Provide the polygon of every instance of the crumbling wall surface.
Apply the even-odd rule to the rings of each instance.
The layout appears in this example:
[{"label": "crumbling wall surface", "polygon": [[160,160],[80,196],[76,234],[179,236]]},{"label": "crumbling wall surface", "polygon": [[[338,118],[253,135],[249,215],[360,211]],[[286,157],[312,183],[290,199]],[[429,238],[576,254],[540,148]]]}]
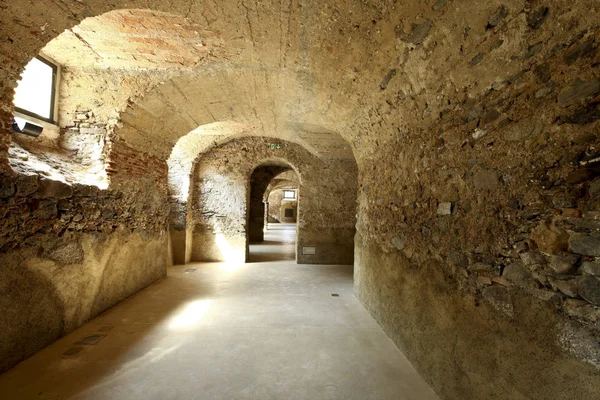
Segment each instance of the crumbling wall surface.
[{"label": "crumbling wall surface", "polygon": [[[600,162],[600,67],[598,5],[574,9],[564,3],[514,2],[487,8],[484,15],[461,21],[441,45],[441,32],[450,32],[451,22],[432,9],[426,26],[416,18],[414,25],[406,26],[402,44],[412,49],[405,67],[386,81],[387,102],[371,107],[369,113],[356,123],[360,188],[355,263],[355,293],[443,399],[570,399],[600,397]],[[421,88],[411,87],[401,76],[420,59],[450,78],[438,82],[420,64]],[[443,61],[455,51],[466,53],[462,61],[450,65]],[[459,13],[452,1],[444,10],[446,16]],[[383,139],[382,132],[394,133]]]},{"label": "crumbling wall surface", "polygon": [[112,154],[115,168],[111,187],[104,191],[95,186],[65,183],[41,176],[3,173],[0,177],[0,324],[0,371],[4,371],[35,352],[78,327],[91,318],[164,276],[169,263],[168,210],[166,187],[166,163],[137,153],[123,144],[117,144]]},{"label": "crumbling wall surface", "polygon": [[245,252],[247,227],[247,208],[249,196],[249,179],[255,168],[264,163],[277,166],[289,165],[298,173],[301,181],[299,193],[298,249],[302,246],[317,246],[317,254],[309,256],[298,255],[298,263],[340,264],[353,262],[353,245],[356,186],[356,165],[353,160],[325,160],[317,158],[298,145],[282,141],[283,149],[270,149],[272,139],[253,137],[233,140],[202,155],[197,165],[192,206],[194,223],[193,258],[199,260],[223,260],[224,241],[242,256]]}]

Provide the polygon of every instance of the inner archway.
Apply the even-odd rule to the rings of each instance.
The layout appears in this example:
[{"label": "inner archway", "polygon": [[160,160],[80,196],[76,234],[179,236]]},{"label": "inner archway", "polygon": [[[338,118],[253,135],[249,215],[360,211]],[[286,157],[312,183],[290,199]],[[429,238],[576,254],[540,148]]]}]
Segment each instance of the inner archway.
[{"label": "inner archway", "polygon": [[[273,178],[283,173],[293,172],[297,177],[300,204],[297,217],[296,261],[300,264],[353,264],[357,181],[357,167],[353,159],[325,159],[316,156],[300,145],[282,140],[254,136],[235,139],[204,152],[199,159],[192,175],[190,199],[187,207],[185,225],[190,237],[190,261],[221,261],[242,263],[248,260],[250,241],[262,241],[265,217],[264,195]],[[253,194],[251,180],[256,184]],[[252,202],[256,207],[247,207]]]},{"label": "inner archway", "polygon": [[[295,243],[296,235],[296,220],[298,212],[298,208],[289,209],[296,215],[289,215],[294,218],[294,223],[286,226],[280,225],[278,230],[269,236],[269,240],[265,240],[265,230],[268,225],[269,211],[268,198],[270,193],[269,191],[278,176],[288,173],[293,174],[295,179],[299,180],[292,167],[281,161],[267,161],[254,169],[250,178],[250,193],[248,205],[248,238],[247,259],[249,262],[269,260],[273,261],[282,257],[283,259],[287,258],[287,254],[283,253],[279,254],[266,251],[265,246],[269,242],[278,244],[285,243]],[[276,222],[280,222],[281,216]],[[261,246],[250,246],[254,244]],[[297,200],[296,195],[293,200]]]}]

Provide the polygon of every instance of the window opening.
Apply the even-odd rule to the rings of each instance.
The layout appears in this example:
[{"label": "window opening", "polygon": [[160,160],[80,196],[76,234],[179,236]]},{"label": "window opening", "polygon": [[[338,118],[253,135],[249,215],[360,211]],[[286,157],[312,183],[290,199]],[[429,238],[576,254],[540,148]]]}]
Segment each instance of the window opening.
[{"label": "window opening", "polygon": [[295,200],[296,198],[296,191],[292,190],[284,190],[283,193],[283,198],[287,200]]},{"label": "window opening", "polygon": [[27,65],[22,75],[22,79],[19,84],[15,92],[14,103],[16,111],[25,115],[43,120],[47,122],[54,123],[54,109],[56,85],[58,66],[41,57],[36,57]]}]

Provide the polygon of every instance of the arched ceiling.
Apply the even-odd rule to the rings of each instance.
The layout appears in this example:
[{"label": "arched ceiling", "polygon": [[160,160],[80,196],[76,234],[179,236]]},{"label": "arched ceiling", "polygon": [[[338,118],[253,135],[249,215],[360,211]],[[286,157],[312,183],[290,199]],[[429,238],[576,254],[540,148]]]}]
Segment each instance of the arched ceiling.
[{"label": "arched ceiling", "polygon": [[191,67],[210,57],[223,56],[218,52],[221,48],[221,39],[214,33],[206,30],[191,20],[176,15],[148,10],[117,10],[92,18],[86,19],[76,26],[67,30],[47,45],[43,51],[63,66],[74,68],[162,69],[167,69]]},{"label": "arched ceiling", "polygon": [[[529,6],[510,1],[510,21],[495,30],[494,40],[487,40],[488,20],[499,7],[496,1],[444,2],[445,7],[418,0],[403,2],[338,0],[326,1],[307,0],[265,1],[237,0],[215,2],[206,0],[63,0],[50,3],[46,0],[28,0],[26,6],[15,0],[2,3],[3,22],[0,26],[0,55],[5,66],[0,89],[6,93],[11,92],[22,69],[50,40],[63,33],[62,37],[47,47],[46,52],[66,65],[67,69],[128,71],[127,83],[136,82],[130,73],[156,74],[156,79],[145,79],[143,92],[129,90],[135,98],[114,98],[114,109],[121,113],[124,123],[119,137],[143,150],[166,158],[179,139],[200,126],[229,120],[257,128],[254,135],[268,135],[300,143],[321,157],[345,157],[351,155],[342,138],[364,157],[374,156],[379,146],[399,132],[408,131],[414,135],[427,131],[433,115],[462,104],[447,102],[461,92],[463,97],[479,95],[529,66],[527,58],[514,58],[513,54],[526,53],[528,43],[547,41],[554,33],[549,26],[535,31],[522,29]],[[378,120],[394,119],[395,128],[384,131],[377,128]],[[567,15],[557,17],[564,26],[574,26]],[[491,53],[494,57],[484,57],[476,67],[472,63],[476,56]],[[595,2],[584,0],[591,8]]]},{"label": "arched ceiling", "polygon": [[[202,10],[202,17],[193,13],[194,5],[183,15],[147,10],[117,10],[91,18],[64,32],[45,47],[42,52],[66,68],[87,75],[89,70],[122,70],[128,73],[121,81],[132,81],[131,71],[138,71],[144,82],[140,84],[147,92],[136,97],[115,100],[114,109],[121,112],[122,124],[118,137],[144,151],[167,158],[179,138],[206,125],[232,121],[253,128],[249,134],[279,138],[301,144],[319,157],[353,158],[352,149],[336,129],[340,124],[340,116],[350,114],[353,107],[340,101],[349,99],[334,90],[343,77],[338,75],[336,81],[323,82],[321,74],[315,75],[309,67],[313,58],[312,53],[320,48],[309,45],[315,35],[307,33],[305,24],[315,17],[312,12],[304,12],[302,3],[282,5],[272,8],[257,5],[254,9],[243,3],[237,5],[237,12],[226,5],[219,6],[231,13],[232,21],[245,23],[213,30],[219,23],[207,16],[208,8]],[[150,83],[152,70],[168,70],[171,80],[163,73],[156,73],[155,83]],[[206,143],[195,133],[196,139]]]},{"label": "arched ceiling", "polygon": [[125,140],[154,153],[164,155],[164,150],[170,150],[181,137],[205,125],[231,121],[246,126],[246,134],[278,138],[301,144],[317,156],[337,158],[353,158],[352,149],[339,133],[324,127],[332,123],[326,107],[331,93],[322,89],[311,77],[299,76],[296,72],[284,69],[274,70],[219,64],[211,67],[180,75],[157,87],[138,102],[129,106],[121,115],[123,126],[119,135]]}]

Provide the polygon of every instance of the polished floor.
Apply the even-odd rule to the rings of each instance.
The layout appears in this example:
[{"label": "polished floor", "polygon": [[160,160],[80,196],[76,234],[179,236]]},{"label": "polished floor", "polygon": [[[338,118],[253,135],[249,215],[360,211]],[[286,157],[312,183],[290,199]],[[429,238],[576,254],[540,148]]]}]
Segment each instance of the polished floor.
[{"label": "polished floor", "polygon": [[296,265],[294,261],[294,225],[272,224],[267,232],[265,243],[251,247],[251,263],[241,265],[220,263],[196,263],[171,268],[167,277],[121,303],[35,355],[0,377],[0,399],[161,399],[242,399],[265,400],[276,399],[433,400],[438,398],[352,294],[352,266],[318,266]]}]

